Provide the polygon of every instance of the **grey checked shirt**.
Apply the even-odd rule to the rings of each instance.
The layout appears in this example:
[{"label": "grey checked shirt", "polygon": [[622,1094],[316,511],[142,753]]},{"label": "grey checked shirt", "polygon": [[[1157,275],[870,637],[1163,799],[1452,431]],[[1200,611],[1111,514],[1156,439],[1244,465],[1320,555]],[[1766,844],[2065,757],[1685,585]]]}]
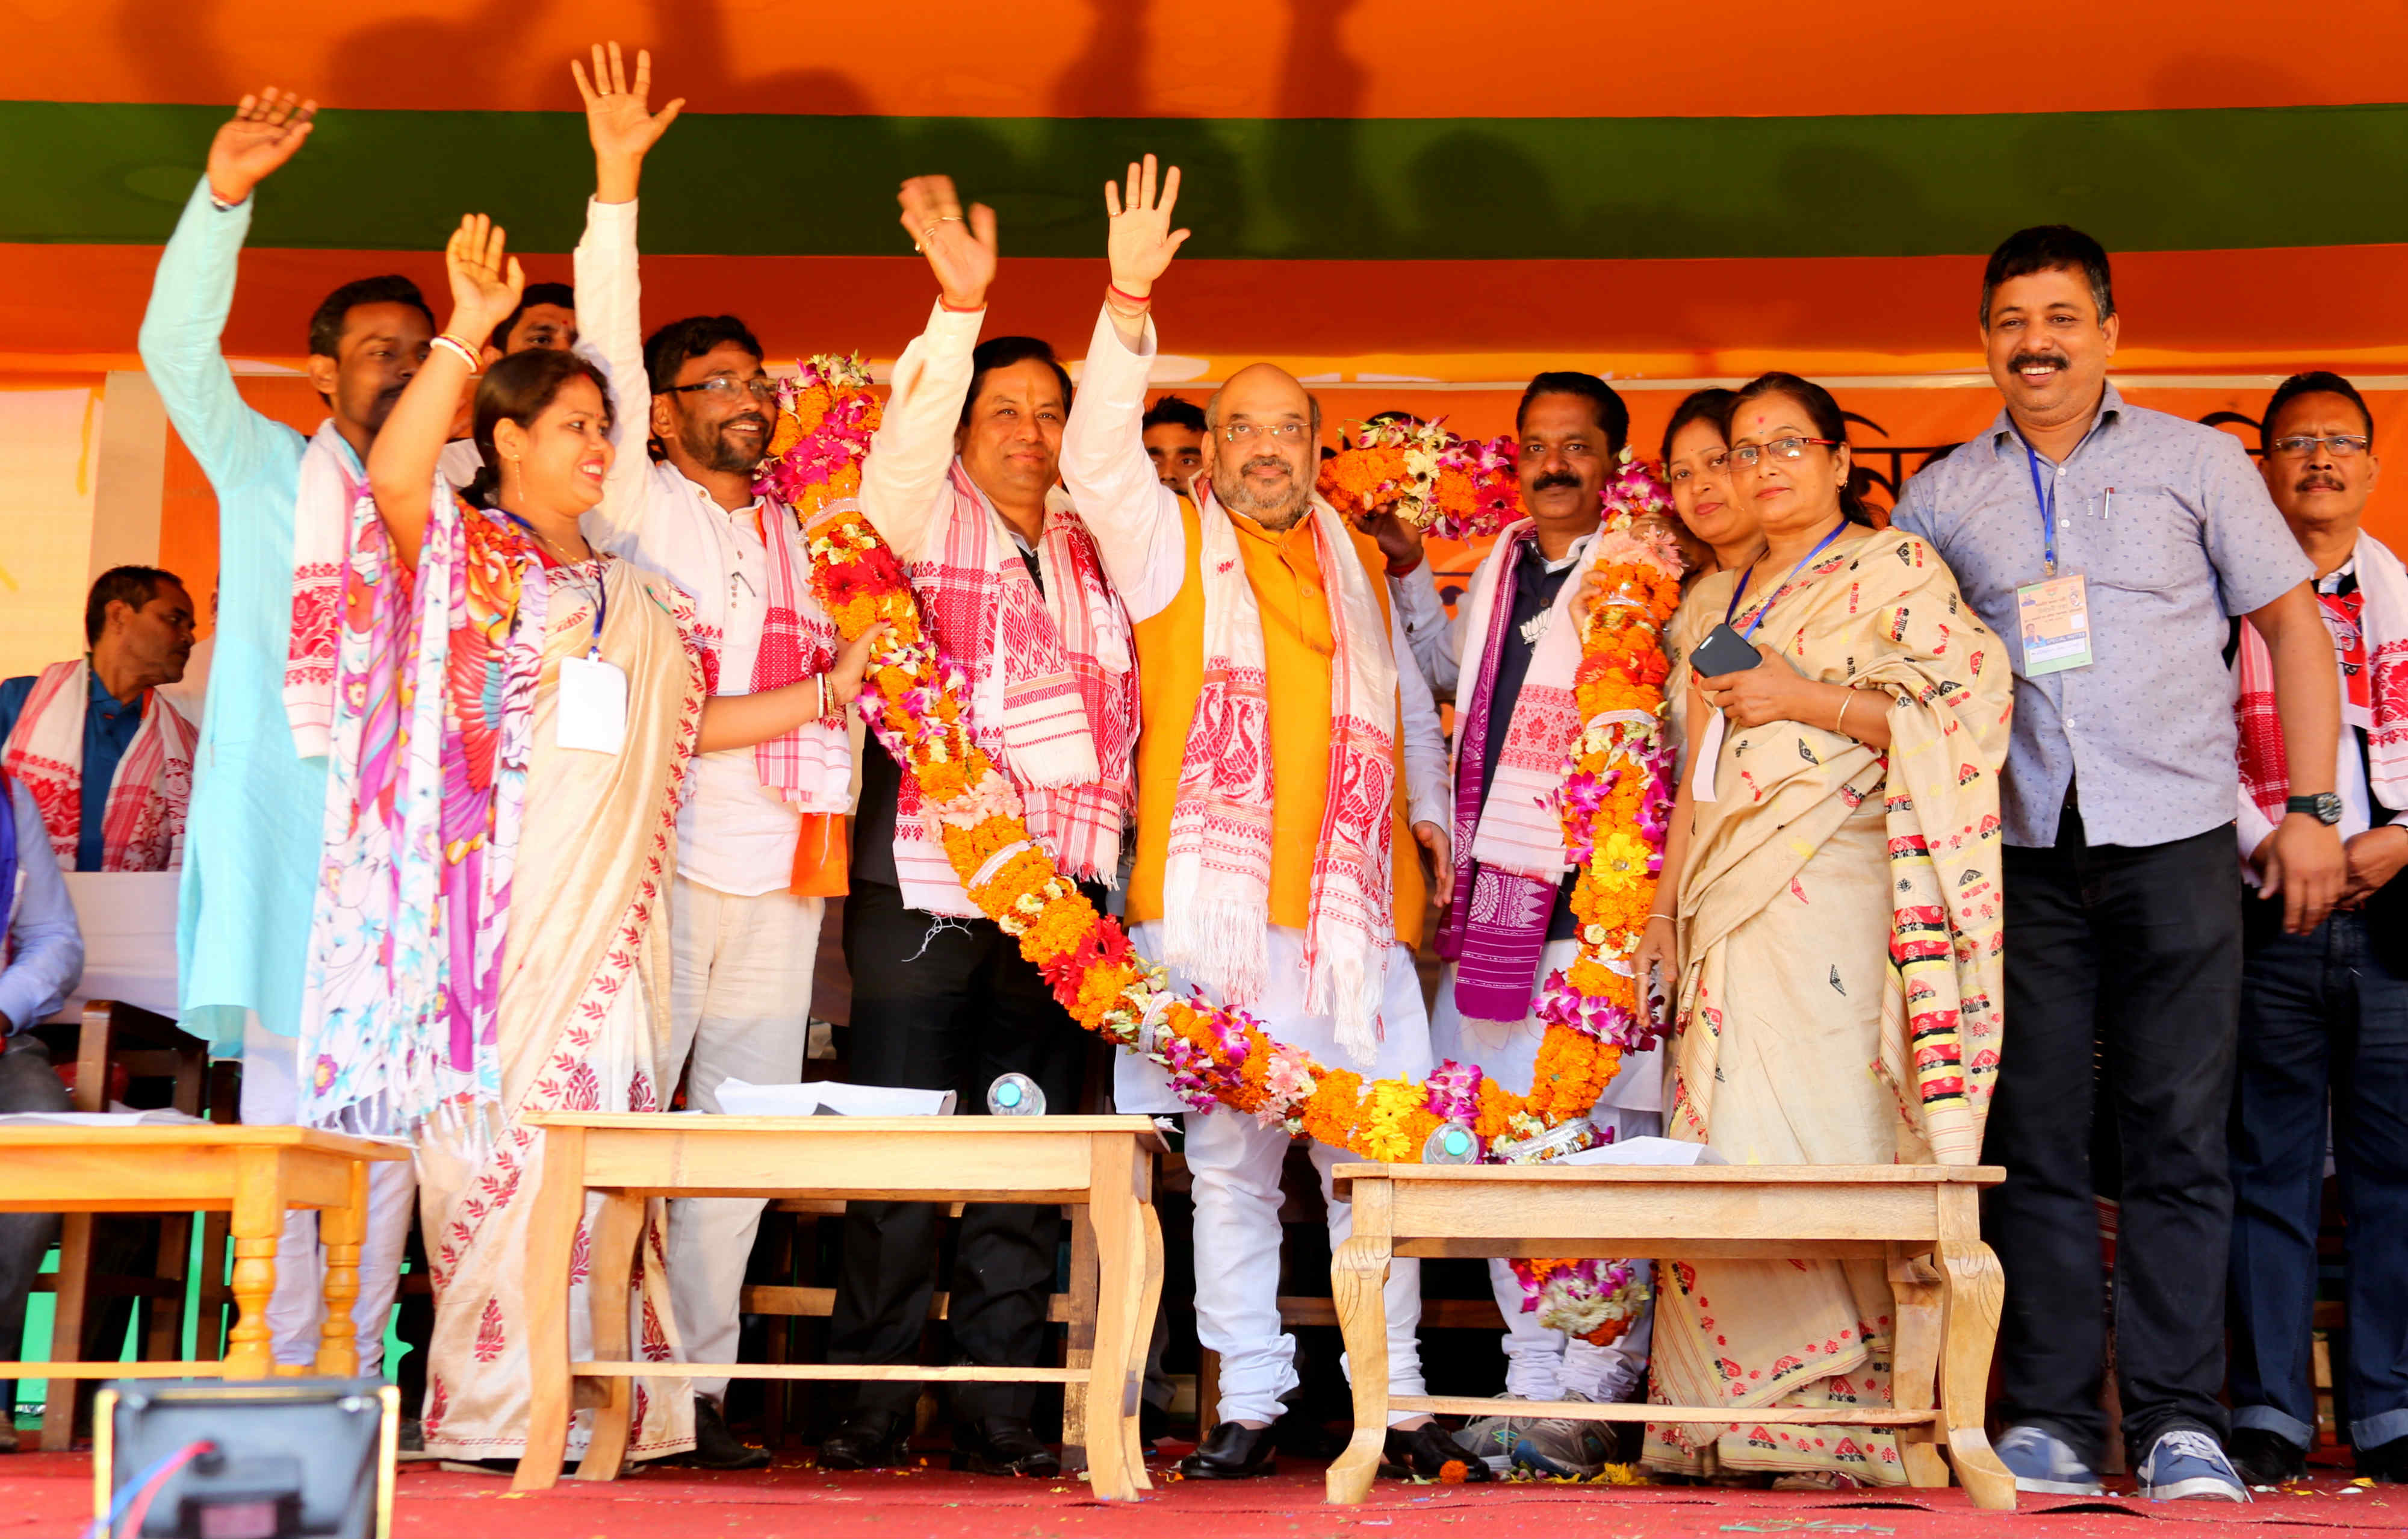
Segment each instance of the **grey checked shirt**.
[{"label": "grey checked shirt", "polygon": [[2075,784],[2087,842],[2143,847],[2194,836],[2233,821],[2238,782],[2233,681],[2222,659],[2230,617],[2257,611],[2314,574],[2243,445],[2229,434],[2125,402],[2110,384],[2087,435],[2060,467],[2041,459],[2041,474],[2056,481],[2057,572],[2086,577],[2094,660],[2088,667],[2026,678],[2016,608],[2017,588],[2044,577],[2043,526],[2025,447],[2003,410],[1985,432],[1914,477],[1903,489],[1892,522],[1935,545],[1980,617],[2003,639],[2015,669],[2014,715],[2000,809],[2008,844],[2044,847],[2055,844],[2062,804]]}]

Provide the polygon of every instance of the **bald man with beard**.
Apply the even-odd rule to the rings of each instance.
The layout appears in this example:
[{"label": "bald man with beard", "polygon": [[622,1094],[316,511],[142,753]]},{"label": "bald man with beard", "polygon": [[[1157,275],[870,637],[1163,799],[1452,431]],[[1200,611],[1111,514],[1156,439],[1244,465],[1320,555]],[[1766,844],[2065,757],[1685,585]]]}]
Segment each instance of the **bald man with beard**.
[{"label": "bald man with beard", "polygon": [[[1156,339],[1149,317],[1152,290],[1187,234],[1169,228],[1180,173],[1157,178],[1153,156],[1107,191],[1112,279],[1063,440],[1061,469],[1135,628],[1141,698],[1136,854],[1126,899],[1133,943],[1218,1003],[1250,1010],[1272,1037],[1372,1078],[1426,1076],[1433,1065],[1413,954],[1429,892],[1415,842],[1431,851],[1441,896],[1448,877],[1443,743],[1428,689],[1390,610],[1382,552],[1313,494],[1320,410],[1297,380],[1267,363],[1238,370],[1207,404],[1203,466],[1189,498],[1162,483],[1147,455],[1140,421]],[[1180,1469],[1188,1478],[1235,1478],[1272,1473],[1272,1423],[1297,1379],[1278,1311],[1280,1174],[1289,1135],[1226,1106],[1197,1113],[1173,1095],[1158,1059],[1123,1050],[1115,1072],[1120,1111],[1188,1111],[1186,1156],[1195,1184],[1198,1340],[1222,1357],[1220,1419]],[[1392,1393],[1420,1395],[1418,1264],[1396,1261],[1385,1290]],[[1400,1415],[1386,1436],[1387,1465],[1432,1479],[1452,1460],[1484,1480],[1489,1469],[1425,1415]],[[1313,1143],[1325,1196],[1345,1149]],[[1349,1205],[1328,1201],[1333,1248],[1352,1232]]]}]

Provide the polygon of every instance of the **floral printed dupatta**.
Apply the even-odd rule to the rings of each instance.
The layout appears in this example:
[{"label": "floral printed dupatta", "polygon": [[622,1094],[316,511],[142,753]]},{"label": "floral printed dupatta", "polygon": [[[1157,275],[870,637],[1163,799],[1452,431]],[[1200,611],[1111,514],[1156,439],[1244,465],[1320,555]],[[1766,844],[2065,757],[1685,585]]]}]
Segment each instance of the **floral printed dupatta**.
[{"label": "floral printed dupatta", "polygon": [[494,1017],[526,775],[532,706],[542,657],[549,587],[532,541],[511,523],[447,494],[437,499],[415,572],[396,559],[370,496],[354,501],[344,576],[323,864],[309,944],[301,1038],[301,1121],[353,1133],[409,1132],[445,1103],[495,1102],[502,1091]]}]

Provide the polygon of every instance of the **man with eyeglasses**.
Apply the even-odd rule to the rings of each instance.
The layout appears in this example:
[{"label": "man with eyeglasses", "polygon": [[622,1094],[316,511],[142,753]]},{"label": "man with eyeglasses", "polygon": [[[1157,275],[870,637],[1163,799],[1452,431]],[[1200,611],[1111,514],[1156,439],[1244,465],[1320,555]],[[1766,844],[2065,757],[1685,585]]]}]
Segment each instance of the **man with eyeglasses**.
[{"label": "man with eyeglasses", "polygon": [[[1145,453],[1140,424],[1155,338],[1148,315],[1153,287],[1187,233],[1169,228],[1180,176],[1147,158],[1107,194],[1111,279],[1063,446],[1062,469],[1135,626],[1143,725],[1138,749],[1136,861],[1126,896],[1135,948],[1221,1003],[1251,1011],[1270,1036],[1369,1078],[1420,1078],[1432,1068],[1426,1017],[1411,947],[1424,921],[1426,885],[1413,842],[1426,838],[1446,878],[1443,744],[1427,688],[1391,611],[1381,552],[1315,495],[1319,408],[1295,378],[1267,363],[1238,369],[1207,403],[1205,459],[1190,502],[1161,484]],[[1189,1479],[1268,1474],[1283,1397],[1299,1382],[1279,1316],[1280,1174],[1291,1136],[1228,1107],[1195,1110],[1170,1090],[1160,1056],[1119,1053],[1115,1101],[1121,1111],[1187,1111],[1185,1153],[1195,1189],[1198,1339],[1221,1357],[1219,1419],[1180,1468]],[[1398,1259],[1385,1287],[1391,1388],[1420,1394],[1418,1263]],[[1486,1480],[1490,1468],[1425,1415],[1400,1415],[1386,1442],[1390,1461],[1434,1479],[1450,1461]],[[1319,1141],[1310,1150],[1328,1197],[1330,1171],[1353,1155]],[[1328,1202],[1333,1247],[1352,1232],[1348,1204]]]},{"label": "man with eyeglasses", "polygon": [[1908,482],[1892,522],[1935,545],[1982,620],[2005,640],[2016,673],[2013,735],[2002,787],[2006,1036],[2000,1064],[1968,1066],[1973,1085],[1997,1075],[1983,1155],[2008,1173],[1985,1204],[1986,1235],[2006,1270],[2001,1458],[2026,1491],[2095,1493],[2105,1431],[2099,1400],[2106,1348],[2091,1156],[2095,1117],[2111,1118],[2122,1158],[2114,1306],[2123,1426],[2145,1497],[2247,1500],[2221,1448],[2225,1255],[2232,1219],[2227,1141],[2240,1012],[2243,898],[2233,840],[2236,735],[2222,654],[2229,616],[2246,615],[2270,650],[2270,688],[2293,780],[2260,863],[2265,892],[2282,894],[2287,930],[2312,933],[2342,893],[2344,872],[2332,777],[2340,700],[2311,571],[2239,442],[2228,434],[2126,403],[2105,375],[2120,332],[2105,251],[2081,231],[2049,225],[2017,232],[1993,252],[1983,279],[1979,324],[2004,410],[1986,431]]},{"label": "man with eyeglasses", "polygon": [[[2300,1478],[2316,1435],[2311,1322],[2320,1279],[2317,1243],[2329,1125],[2347,1220],[2344,1291],[2348,1313],[2345,1402],[2358,1474],[2386,1482],[2408,1482],[2408,1302],[2398,1285],[2408,1273],[2408,883],[2398,880],[2408,860],[2408,570],[2360,525],[2378,473],[2371,413],[2356,387],[2335,373],[2291,376],[2275,390],[2262,419],[2265,483],[2310,563],[2341,685],[2344,725],[2335,769],[2349,885],[2325,924],[2305,935],[2285,933],[2273,900],[2249,902],[2231,1152],[2235,1204],[2230,1265],[2234,1467],[2253,1486]],[[2290,791],[2263,642],[2244,622],[2235,626],[2243,779],[2236,831],[2253,881]]]},{"label": "man with eyeglasses", "polygon": [[[639,52],[631,87],[617,45],[594,50],[592,80],[573,63],[595,154],[598,184],[574,263],[585,334],[576,348],[606,370],[618,406],[611,488],[583,525],[593,543],[673,580],[693,598],[705,644],[706,686],[713,696],[764,696],[818,681],[821,713],[787,727],[791,713],[764,712],[762,740],[694,756],[678,815],[678,857],[671,899],[671,1040],[659,1074],[666,1088],[684,1075],[688,1108],[716,1113],[724,1080],[771,1085],[800,1081],[824,894],[843,891],[838,819],[851,808],[851,749],[839,709],[858,687],[867,644],[845,646],[809,592],[807,558],[794,514],[753,485],[777,420],[777,391],[753,334],[734,315],[686,317],[641,338],[637,223],[641,160],[683,105],[648,110],[649,56]],[[737,1360],[740,1290],[764,1202],[746,1199],[681,1199],[671,1203],[667,1268],[682,1355],[696,1363]],[[770,1456],[736,1439],[722,1413],[726,1380],[697,1377],[694,1464],[721,1470],[762,1467]],[[811,868],[811,856],[836,850],[836,870]],[[656,461],[644,453],[647,433],[661,450]]]}]

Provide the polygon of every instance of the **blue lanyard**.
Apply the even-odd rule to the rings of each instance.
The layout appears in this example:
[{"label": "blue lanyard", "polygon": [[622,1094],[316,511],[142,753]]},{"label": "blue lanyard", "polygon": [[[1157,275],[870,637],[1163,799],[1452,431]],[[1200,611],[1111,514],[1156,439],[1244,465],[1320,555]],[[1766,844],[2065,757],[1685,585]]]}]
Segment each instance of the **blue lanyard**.
[{"label": "blue lanyard", "polygon": [[2040,467],[2040,457],[2027,441],[2028,465],[2043,521],[2045,570],[2048,577],[2054,578],[2057,570],[2057,558],[2054,477],[2044,478]]},{"label": "blue lanyard", "polygon": [[[1772,597],[1777,600],[1783,589],[1810,563],[1835,540],[1849,526],[1843,518],[1821,541],[1794,566]],[[1726,625],[1729,624],[1736,611],[1740,598],[1743,596],[1753,570],[1753,566],[1742,574],[1727,611]],[[1743,639],[1751,640],[1771,607],[1772,600],[1769,600],[1741,634]]]},{"label": "blue lanyard", "polygon": [[[607,580],[597,577],[595,593],[596,608],[592,637],[589,645],[588,659],[599,660],[599,642],[607,615]],[[541,538],[527,521],[516,513],[500,509],[504,516],[541,544]]]}]

